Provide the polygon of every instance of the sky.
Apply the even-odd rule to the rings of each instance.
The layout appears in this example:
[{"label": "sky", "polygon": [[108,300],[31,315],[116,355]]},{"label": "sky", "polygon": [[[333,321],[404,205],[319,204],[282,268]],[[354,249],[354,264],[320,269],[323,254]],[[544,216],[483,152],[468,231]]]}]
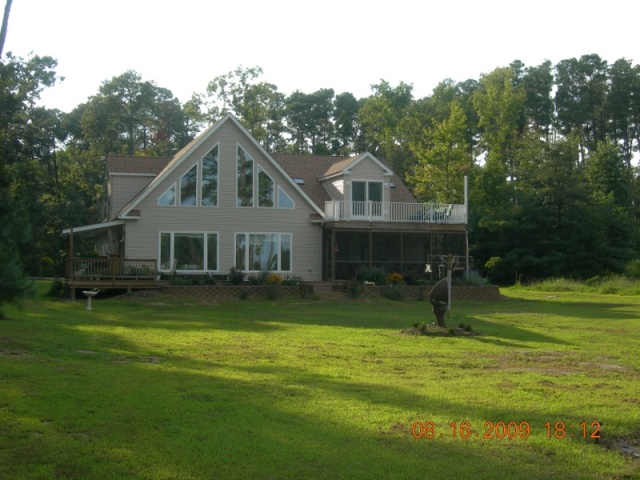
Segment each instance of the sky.
[{"label": "sky", "polygon": [[130,70],[172,92],[183,104],[195,93],[204,93],[209,81],[241,66],[259,66],[264,70],[261,80],[275,84],[286,96],[296,90],[309,94],[322,88],[333,88],[336,94],[349,91],[359,98],[371,95],[371,86],[383,79],[395,86],[401,81],[413,85],[414,98],[427,97],[438,83],[448,78],[458,81],[474,79],[519,59],[527,66],[537,66],[547,59],[553,63],[595,52],[610,63],[623,58],[640,64],[640,43],[637,32],[640,4],[639,0],[538,0],[534,2],[464,0],[435,2],[428,0],[355,1],[351,0],[251,0],[235,1],[177,0],[13,0],[4,52],[24,57],[32,54],[53,56],[58,62],[57,73],[66,80],[43,92],[41,104],[68,112],[97,93],[102,82]]}]

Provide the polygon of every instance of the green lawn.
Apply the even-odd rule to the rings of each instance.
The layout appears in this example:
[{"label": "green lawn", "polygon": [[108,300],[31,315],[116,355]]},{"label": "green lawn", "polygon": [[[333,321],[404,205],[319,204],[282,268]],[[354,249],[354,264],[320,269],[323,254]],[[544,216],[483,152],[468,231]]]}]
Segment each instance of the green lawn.
[{"label": "green lawn", "polygon": [[[615,444],[638,445],[640,434],[640,297],[571,293],[559,294],[509,289],[504,303],[455,303],[449,324],[469,323],[479,336],[451,337],[411,336],[400,332],[414,323],[433,320],[427,302],[376,300],[325,303],[317,300],[251,300],[205,306],[189,302],[137,296],[93,300],[94,311],[84,311],[84,302],[55,301],[40,296],[26,303],[24,310],[5,309],[8,319],[0,320],[0,478],[32,479],[69,478],[214,479],[218,478],[285,479],[323,478],[402,479],[640,478],[640,462],[621,453]],[[600,422],[600,442],[584,437],[582,421],[588,438]],[[413,438],[412,426],[434,438]],[[564,438],[556,429],[556,421],[565,423]],[[452,438],[451,422],[455,422],[456,438]],[[507,435],[499,422],[511,427]]]}]

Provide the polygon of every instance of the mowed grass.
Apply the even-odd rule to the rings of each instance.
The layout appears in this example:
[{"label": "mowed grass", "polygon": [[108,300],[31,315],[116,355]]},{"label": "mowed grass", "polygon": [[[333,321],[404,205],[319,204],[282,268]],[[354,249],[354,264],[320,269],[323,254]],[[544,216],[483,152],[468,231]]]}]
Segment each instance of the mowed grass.
[{"label": "mowed grass", "polygon": [[[42,296],[48,285],[39,283],[40,296],[28,302],[23,310],[5,308],[8,319],[0,320],[0,478],[31,479],[70,478],[211,479],[344,478],[425,479],[640,478],[639,464],[615,445],[637,446],[640,436],[640,298],[576,293],[552,293],[513,289],[502,291],[509,298],[501,303],[455,303],[448,324],[468,323],[480,336],[432,337],[401,334],[414,323],[434,320],[427,302],[382,300],[333,302],[295,299],[272,301],[258,299],[209,305],[139,296],[93,300],[94,311],[84,311],[84,301],[55,301]],[[499,438],[486,422],[516,422],[520,436]],[[414,422],[433,422],[432,439],[413,437]],[[583,435],[581,421],[591,436],[594,421],[602,424],[599,443]],[[565,423],[565,438],[556,438],[556,421]],[[469,422],[470,431],[460,438],[460,422]],[[452,438],[451,422],[456,422],[456,438]]]}]

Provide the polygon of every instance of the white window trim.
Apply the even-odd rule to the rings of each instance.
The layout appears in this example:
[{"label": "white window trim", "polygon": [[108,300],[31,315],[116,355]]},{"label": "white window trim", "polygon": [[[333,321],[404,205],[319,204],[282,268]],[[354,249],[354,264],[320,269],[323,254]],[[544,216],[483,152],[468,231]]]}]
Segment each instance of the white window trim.
[{"label": "white window trim", "polygon": [[[249,235],[276,235],[278,239],[278,269],[272,271],[275,272],[289,274],[293,272],[293,234],[290,232],[255,232],[234,232],[233,239],[233,248],[234,252],[233,265],[237,265],[237,250],[236,248],[238,235],[245,235],[245,257],[243,263],[246,267],[248,265],[249,245]],[[290,261],[290,270],[281,270],[281,264],[282,258],[281,254],[282,250],[282,235],[288,235],[290,240],[290,247],[289,251]],[[242,271],[250,273],[256,273],[261,271],[259,270],[249,270],[243,269]]]},{"label": "white window trim", "polygon": [[369,183],[377,183],[381,184],[381,192],[382,198],[379,202],[384,202],[385,196],[385,185],[384,181],[380,180],[360,179],[352,179],[350,183],[351,189],[350,187],[351,201],[356,201],[353,198],[353,183],[366,183],[365,189],[366,199],[365,201],[370,202],[369,195]]},{"label": "white window trim", "polygon": [[[158,252],[157,263],[159,271],[163,273],[169,273],[174,272],[173,266],[175,262],[175,234],[204,234],[204,252],[203,265],[205,268],[202,270],[180,270],[176,269],[174,273],[183,274],[195,274],[218,273],[220,272],[220,235],[218,231],[196,231],[182,230],[172,231],[158,231]],[[217,238],[216,246],[217,270],[207,270],[206,267],[208,262],[207,235],[215,235]],[[161,249],[162,247],[162,234],[170,234],[170,261],[169,259],[170,269],[162,269]]]}]

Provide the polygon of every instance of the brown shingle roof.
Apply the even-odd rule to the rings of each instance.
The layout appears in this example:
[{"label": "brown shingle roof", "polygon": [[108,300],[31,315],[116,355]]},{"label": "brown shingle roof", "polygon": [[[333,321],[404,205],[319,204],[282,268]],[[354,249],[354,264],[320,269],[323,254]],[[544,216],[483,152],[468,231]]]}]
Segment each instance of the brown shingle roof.
[{"label": "brown shingle roof", "polygon": [[109,155],[107,159],[107,167],[109,174],[117,173],[130,174],[142,174],[157,175],[163,170],[173,157],[169,156],[163,157],[144,157],[136,156],[114,155]]},{"label": "brown shingle roof", "polygon": [[350,157],[343,157],[307,155],[279,154],[271,154],[272,158],[294,179],[299,178],[303,180],[304,184],[299,186],[320,209],[324,210],[325,201],[331,200],[327,192],[318,179],[324,176],[331,166]]},{"label": "brown shingle roof", "polygon": [[[270,154],[292,178],[300,178],[304,180],[305,185],[299,185],[318,207],[323,210],[325,201],[331,200],[327,192],[318,179],[325,176],[337,173],[349,165],[357,157],[346,157],[286,154]],[[395,174],[389,179],[396,187],[390,189],[391,202],[416,203],[415,199],[399,177]]]}]

